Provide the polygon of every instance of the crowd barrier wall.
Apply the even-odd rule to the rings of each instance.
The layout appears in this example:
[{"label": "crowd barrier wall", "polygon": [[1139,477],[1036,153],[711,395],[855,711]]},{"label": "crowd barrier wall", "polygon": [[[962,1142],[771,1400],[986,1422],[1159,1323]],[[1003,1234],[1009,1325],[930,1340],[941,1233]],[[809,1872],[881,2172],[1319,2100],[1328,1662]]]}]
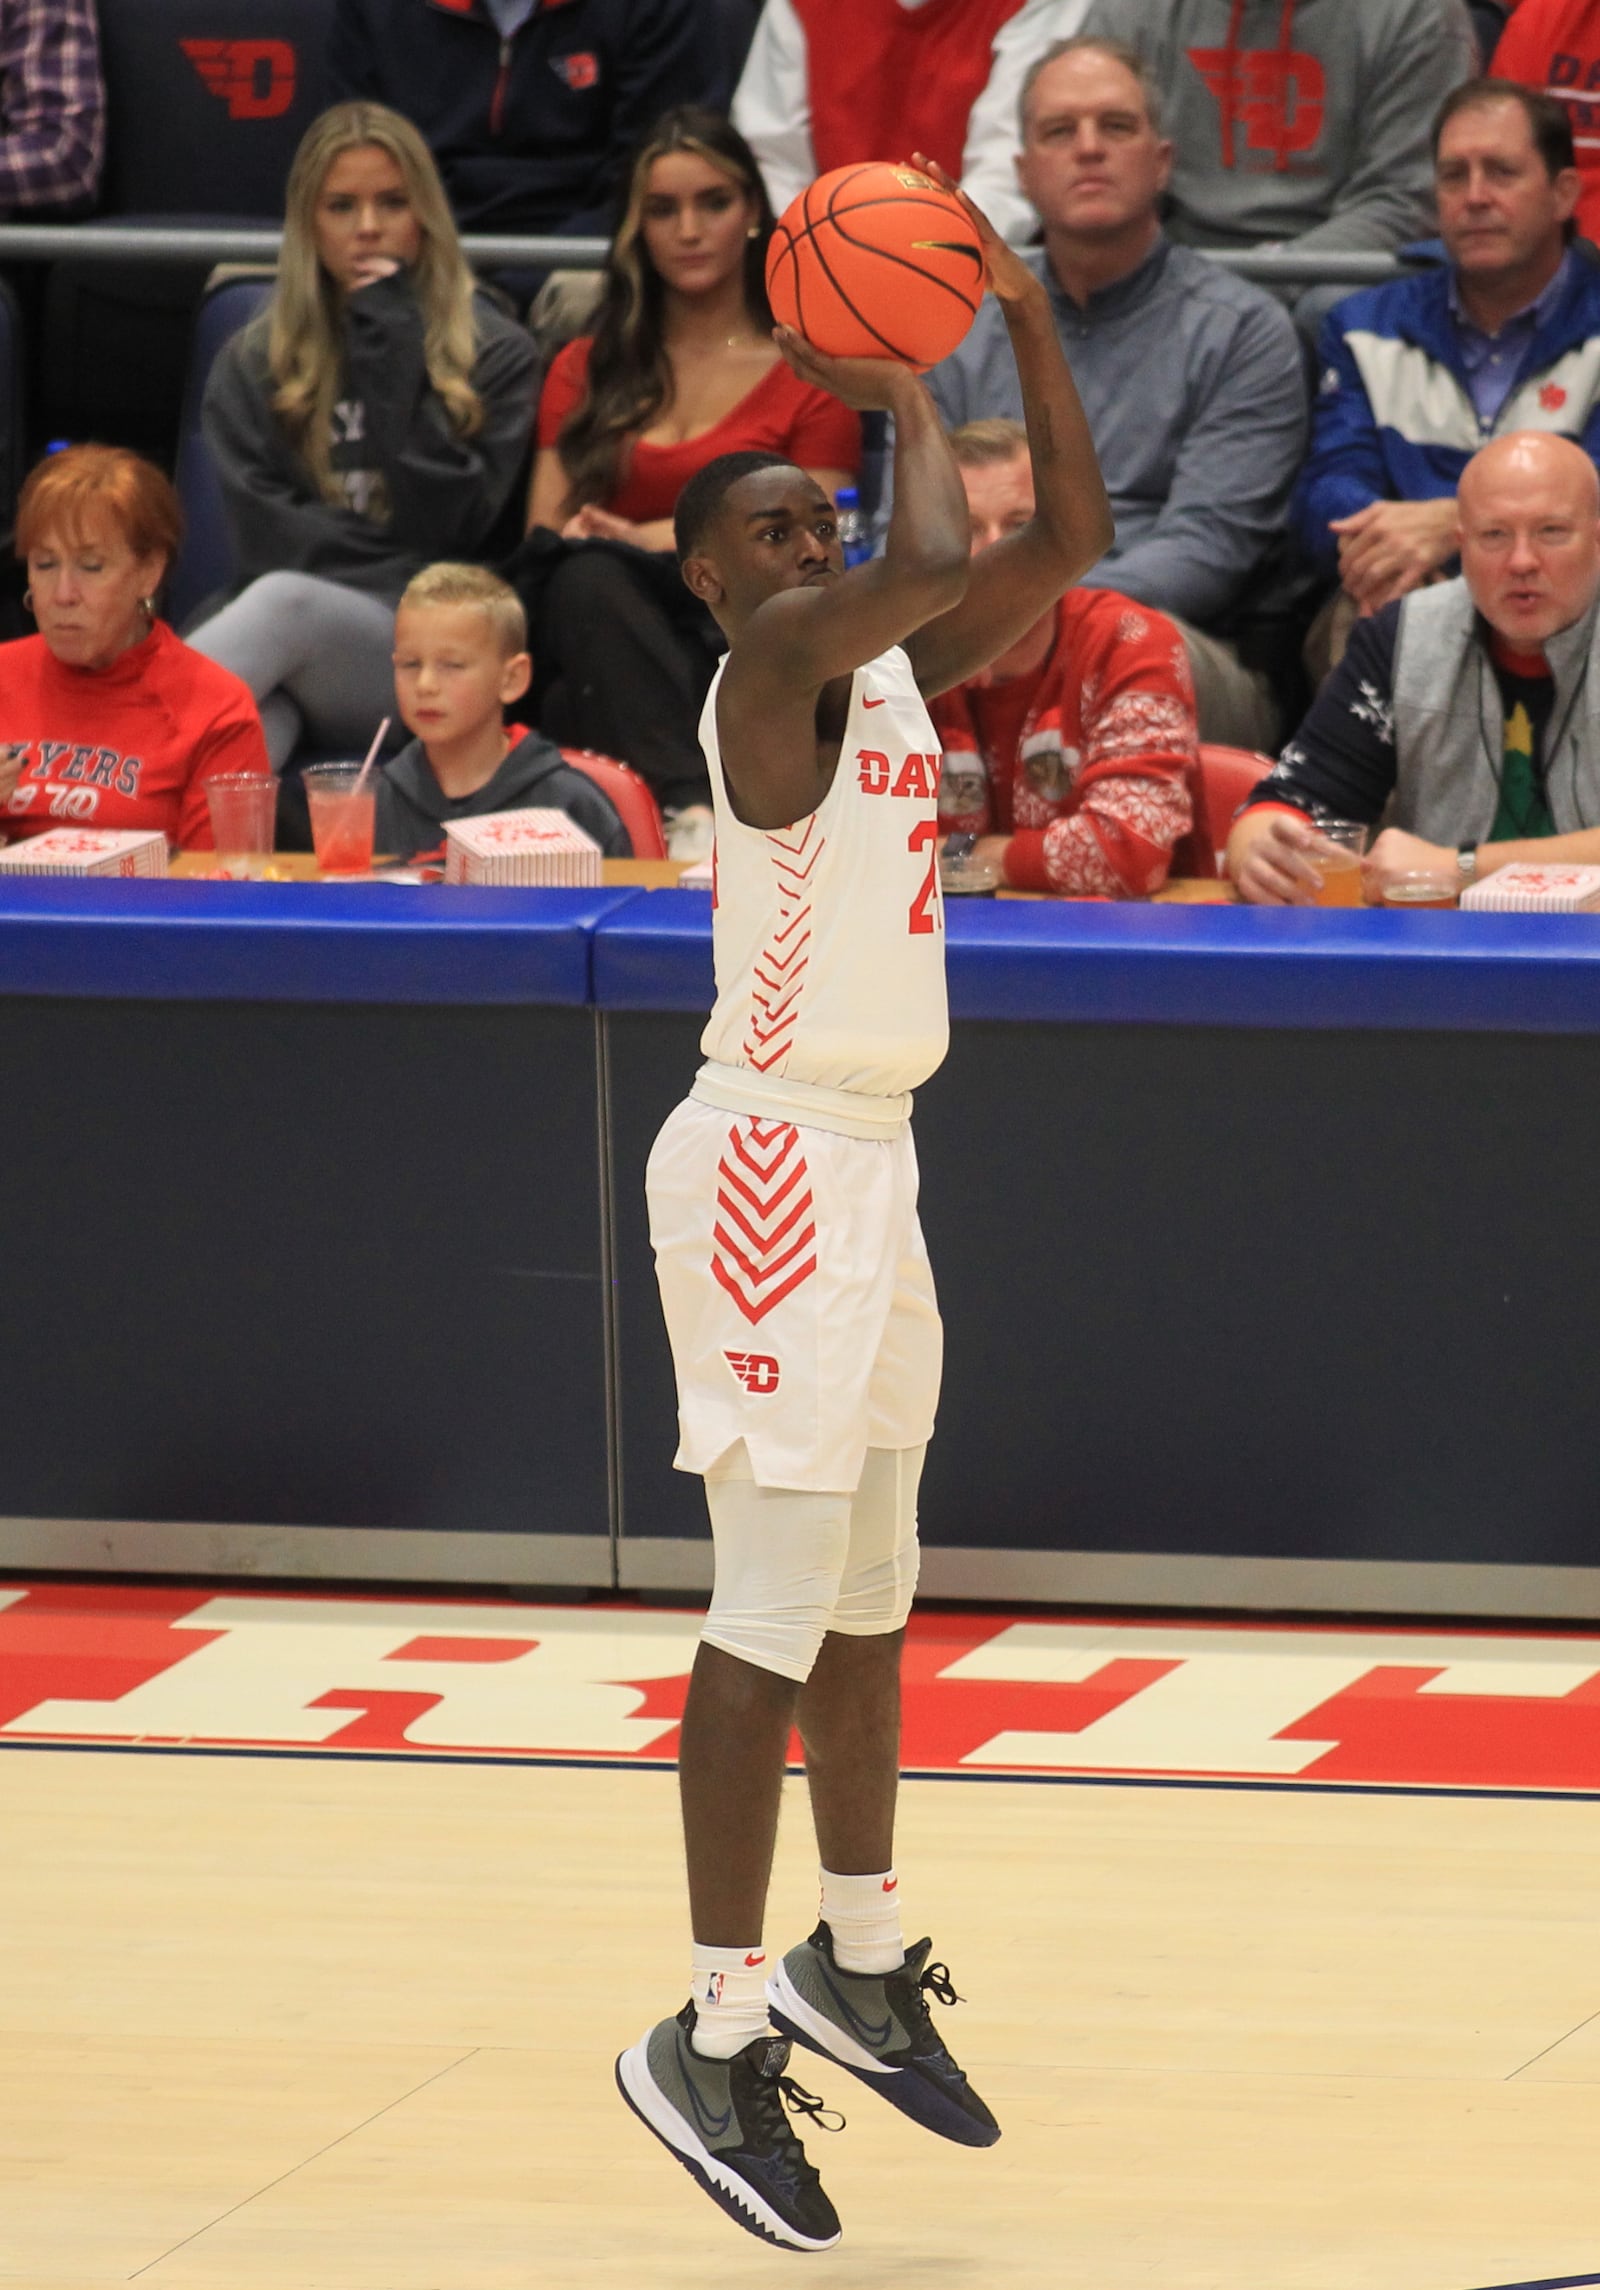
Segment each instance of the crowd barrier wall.
[{"label": "crowd barrier wall", "polygon": [[[12,1367],[0,1454],[0,1565],[695,1590],[710,1579],[699,1483],[671,1472],[674,1403],[644,1224],[642,1166],[657,1125],[690,1082],[712,979],[705,894],[34,882],[0,893],[0,1011],[13,1153],[0,1199],[0,1329]],[[947,1381],[923,1496],[929,1595],[1253,1608],[1584,1617],[1600,1616],[1600,1471],[1587,1413],[1600,1303],[1584,1271],[1600,1247],[1600,1199],[1586,1157],[1600,1066],[1600,934],[1589,919],[981,902],[949,908],[952,1055],[917,1104],[924,1217],[946,1316]]]}]

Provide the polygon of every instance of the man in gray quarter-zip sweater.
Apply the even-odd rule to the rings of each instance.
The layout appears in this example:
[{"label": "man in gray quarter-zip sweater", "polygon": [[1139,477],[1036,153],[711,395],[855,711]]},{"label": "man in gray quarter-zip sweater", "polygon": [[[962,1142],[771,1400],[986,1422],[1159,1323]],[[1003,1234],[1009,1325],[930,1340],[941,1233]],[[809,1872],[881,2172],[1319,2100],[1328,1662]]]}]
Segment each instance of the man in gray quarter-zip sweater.
[{"label": "man in gray quarter-zip sweater", "polygon": [[1432,206],[1431,125],[1443,97],[1480,67],[1464,0],[1094,0],[1083,29],[1136,46],[1161,88],[1176,153],[1166,225],[1173,237],[1192,246],[1240,247],[1271,243],[1308,253],[1392,249],[1430,228]]},{"label": "man in gray quarter-zip sweater", "polygon": [[[1292,322],[1272,297],[1163,235],[1157,213],[1173,159],[1156,114],[1160,98],[1126,53],[1097,41],[1068,41],[1040,59],[1025,89],[1019,181],[1043,221],[1044,249],[1031,259],[1048,289],[1057,329],[1086,410],[1117,525],[1113,546],[1085,583],[1118,589],[1179,621],[1190,654],[1201,737],[1254,748],[1276,744],[1275,712],[1262,679],[1247,672],[1218,635],[1281,534],[1307,431],[1307,382]],[[1023,411],[999,308],[988,300],[960,348],[929,374],[929,386],[947,426]]]}]

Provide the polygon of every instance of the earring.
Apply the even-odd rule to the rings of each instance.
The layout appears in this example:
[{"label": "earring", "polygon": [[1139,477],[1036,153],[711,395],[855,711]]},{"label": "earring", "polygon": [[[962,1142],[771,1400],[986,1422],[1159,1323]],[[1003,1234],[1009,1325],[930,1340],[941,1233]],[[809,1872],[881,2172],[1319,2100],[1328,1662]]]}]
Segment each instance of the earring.
[{"label": "earring", "polygon": [[156,598],[152,595],[143,597],[138,600],[140,610],[147,621],[153,624],[156,614]]},{"label": "earring", "polygon": [[754,240],[758,238],[760,234],[760,226],[752,225],[747,230],[747,240]]},{"label": "earring", "polygon": [[24,610],[31,616],[36,616],[34,601],[32,596],[31,585],[24,592],[22,600]]}]

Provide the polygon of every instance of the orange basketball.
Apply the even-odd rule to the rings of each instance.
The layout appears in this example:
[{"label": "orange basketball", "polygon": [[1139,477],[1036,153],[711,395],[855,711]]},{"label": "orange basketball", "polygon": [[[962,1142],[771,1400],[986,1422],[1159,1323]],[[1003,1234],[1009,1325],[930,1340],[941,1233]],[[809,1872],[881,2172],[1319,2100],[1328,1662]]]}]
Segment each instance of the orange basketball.
[{"label": "orange basketball", "polygon": [[826,353],[843,357],[890,357],[917,368],[929,367],[950,353],[965,336],[985,291],[986,264],[979,239],[960,202],[919,171],[907,165],[864,163],[837,169],[813,182],[779,219],[768,250],[765,279],[774,316]]}]

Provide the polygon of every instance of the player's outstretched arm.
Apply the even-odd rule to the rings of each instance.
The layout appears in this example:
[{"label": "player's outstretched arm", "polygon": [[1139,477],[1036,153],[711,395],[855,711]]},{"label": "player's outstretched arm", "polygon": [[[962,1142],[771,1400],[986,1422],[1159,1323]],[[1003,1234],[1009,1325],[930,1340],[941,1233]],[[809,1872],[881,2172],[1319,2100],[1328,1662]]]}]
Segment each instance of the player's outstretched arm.
[{"label": "player's outstretched arm", "polygon": [[[970,521],[962,482],[928,391],[910,368],[889,361],[828,358],[785,328],[776,337],[794,371],[857,410],[887,409],[895,422],[895,505],[883,557],[844,572],[829,568],[820,544],[814,573],[761,602],[735,635],[718,695],[718,724],[731,795],[745,824],[769,829],[787,825],[813,811],[826,793],[830,775],[818,763],[818,702],[827,687],[908,638],[929,619],[946,613],[964,592],[969,574]],[[752,544],[797,562],[791,517],[757,511],[749,520]]]},{"label": "player's outstretched arm", "polygon": [[1035,484],[1036,510],[1030,524],[978,555],[962,602],[923,628],[907,647],[921,689],[930,696],[975,675],[1019,639],[1105,552],[1114,537],[1114,523],[1083,407],[1059,343],[1045,287],[936,164],[920,158],[916,161],[961,198],[982,239],[989,266],[989,287],[1001,304],[1019,374]]}]

